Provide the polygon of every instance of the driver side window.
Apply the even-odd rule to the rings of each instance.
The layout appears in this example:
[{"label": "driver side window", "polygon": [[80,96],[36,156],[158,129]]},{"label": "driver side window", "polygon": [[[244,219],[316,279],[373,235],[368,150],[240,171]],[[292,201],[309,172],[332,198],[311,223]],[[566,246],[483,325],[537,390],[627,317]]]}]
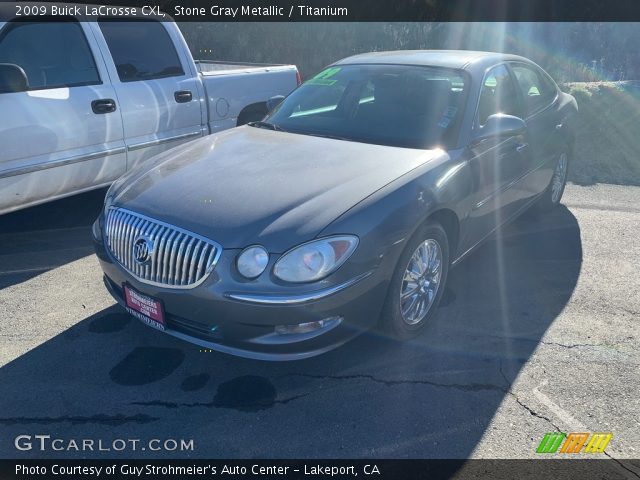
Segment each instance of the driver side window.
[{"label": "driver side window", "polygon": [[505,65],[500,65],[495,67],[487,73],[483,83],[478,106],[478,124],[481,126],[485,124],[488,117],[494,114],[501,113],[521,117],[522,113],[517,90],[511,77]]},{"label": "driver side window", "polygon": [[29,89],[34,90],[91,85],[101,84],[101,82],[92,53],[81,26],[75,19],[61,16],[60,21],[52,22],[29,18],[9,22],[3,30],[0,39],[0,63],[12,64],[22,68],[26,75]]}]

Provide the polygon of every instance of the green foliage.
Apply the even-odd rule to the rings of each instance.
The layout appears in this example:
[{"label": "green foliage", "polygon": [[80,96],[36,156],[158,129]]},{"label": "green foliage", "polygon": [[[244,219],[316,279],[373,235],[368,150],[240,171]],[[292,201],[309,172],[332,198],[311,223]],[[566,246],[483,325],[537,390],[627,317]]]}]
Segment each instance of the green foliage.
[{"label": "green foliage", "polygon": [[595,82],[593,83],[574,83],[563,86],[577,99],[579,107],[574,159],[569,178],[573,182],[581,184],[606,183],[640,185],[640,98],[640,86],[633,83],[615,83]]}]

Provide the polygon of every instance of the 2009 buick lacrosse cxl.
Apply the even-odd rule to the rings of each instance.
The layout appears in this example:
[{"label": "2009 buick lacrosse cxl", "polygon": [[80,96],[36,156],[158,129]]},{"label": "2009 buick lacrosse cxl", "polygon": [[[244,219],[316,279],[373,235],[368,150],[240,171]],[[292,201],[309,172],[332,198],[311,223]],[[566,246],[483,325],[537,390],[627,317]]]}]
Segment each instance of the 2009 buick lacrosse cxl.
[{"label": "2009 buick lacrosse cxl", "polygon": [[335,63],[291,93],[262,121],[209,136],[166,152],[122,177],[108,191],[103,212],[92,229],[107,288],[128,312],[151,326],[204,347],[252,358],[275,360],[301,359],[333,349],[379,321],[389,335],[407,340],[428,325],[442,295],[448,271],[498,227],[531,206],[547,211],[559,203],[564,189],[573,140],[571,125],[578,106],[540,67],[520,56],[468,51],[402,51],[358,55]]}]

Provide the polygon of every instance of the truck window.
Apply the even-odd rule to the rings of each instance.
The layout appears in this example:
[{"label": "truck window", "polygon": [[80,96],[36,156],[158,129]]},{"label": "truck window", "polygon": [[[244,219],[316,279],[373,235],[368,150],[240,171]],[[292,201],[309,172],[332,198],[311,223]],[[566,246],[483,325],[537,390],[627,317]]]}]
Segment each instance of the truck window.
[{"label": "truck window", "polygon": [[0,37],[0,63],[8,63],[20,66],[26,72],[29,90],[101,84],[100,77],[91,51],[80,24],[74,19],[64,17],[52,22],[25,20],[10,22],[3,31]]},{"label": "truck window", "polygon": [[173,43],[165,28],[160,22],[147,20],[127,21],[120,21],[112,19],[103,19],[98,22],[107,43],[116,67],[121,82],[129,82],[185,75]]}]

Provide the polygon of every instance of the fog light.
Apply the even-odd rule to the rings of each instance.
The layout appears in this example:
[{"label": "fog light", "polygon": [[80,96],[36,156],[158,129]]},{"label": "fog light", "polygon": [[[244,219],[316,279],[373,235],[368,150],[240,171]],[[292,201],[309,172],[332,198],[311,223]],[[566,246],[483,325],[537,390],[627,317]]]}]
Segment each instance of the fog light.
[{"label": "fog light", "polygon": [[343,318],[339,316],[334,317],[330,317],[317,321],[307,322],[299,324],[289,325],[280,325],[275,327],[275,333],[280,335],[299,334],[309,333],[341,322]]}]

